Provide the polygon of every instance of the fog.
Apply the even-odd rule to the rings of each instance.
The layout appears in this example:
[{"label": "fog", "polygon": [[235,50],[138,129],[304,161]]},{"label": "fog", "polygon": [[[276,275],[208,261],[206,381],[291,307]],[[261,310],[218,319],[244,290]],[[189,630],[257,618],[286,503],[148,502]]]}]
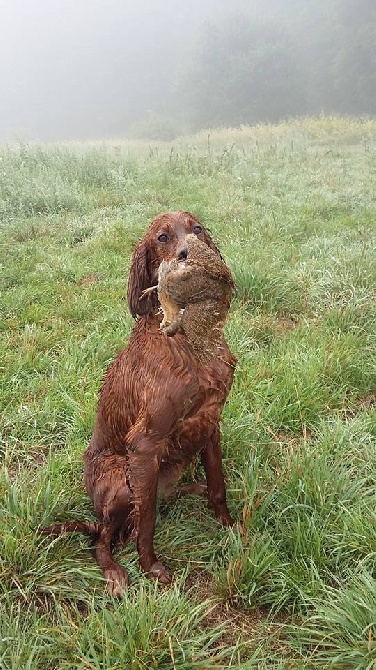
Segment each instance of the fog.
[{"label": "fog", "polygon": [[[204,127],[275,120],[300,114],[326,112],[375,115],[376,80],[376,14],[373,0],[264,0],[200,0],[140,0],[136,2],[125,0],[0,0],[0,142],[78,140],[116,138],[128,136],[170,136]],[[353,64],[351,81],[348,62]]]},{"label": "fog", "polygon": [[122,136],[128,125],[148,109],[164,107],[163,100],[168,91],[170,81],[185,44],[197,30],[200,23],[220,2],[184,2],[141,0],[137,3],[124,0],[3,0],[1,7],[0,77],[1,95],[0,118],[0,140],[17,136],[45,140]]}]

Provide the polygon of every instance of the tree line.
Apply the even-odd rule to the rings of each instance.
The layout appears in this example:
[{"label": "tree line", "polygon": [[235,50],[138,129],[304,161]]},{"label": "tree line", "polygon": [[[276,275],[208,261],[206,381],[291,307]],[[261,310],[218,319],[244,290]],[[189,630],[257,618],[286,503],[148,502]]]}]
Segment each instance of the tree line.
[{"label": "tree line", "polygon": [[207,20],[182,55],[179,62],[166,73],[166,86],[159,101],[150,101],[149,110],[145,117],[130,126],[130,134],[153,138],[168,139],[181,132],[190,132],[203,128],[272,122],[301,115],[316,115],[322,113],[350,115],[376,115],[376,4],[375,0],[276,0],[269,0],[269,14],[244,9]]}]

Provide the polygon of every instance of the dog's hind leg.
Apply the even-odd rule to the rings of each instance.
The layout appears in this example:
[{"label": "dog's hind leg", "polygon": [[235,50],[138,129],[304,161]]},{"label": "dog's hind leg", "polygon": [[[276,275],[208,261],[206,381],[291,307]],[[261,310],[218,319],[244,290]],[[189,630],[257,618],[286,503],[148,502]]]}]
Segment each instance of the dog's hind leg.
[{"label": "dog's hind leg", "polygon": [[98,536],[101,530],[102,524],[97,522],[91,523],[89,522],[73,521],[64,522],[50,525],[39,530],[40,535],[58,536],[65,533],[70,532],[80,532],[94,537]]}]

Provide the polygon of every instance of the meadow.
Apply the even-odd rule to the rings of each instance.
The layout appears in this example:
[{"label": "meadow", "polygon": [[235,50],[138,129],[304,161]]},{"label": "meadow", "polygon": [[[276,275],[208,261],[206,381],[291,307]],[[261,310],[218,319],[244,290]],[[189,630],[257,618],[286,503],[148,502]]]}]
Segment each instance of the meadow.
[{"label": "meadow", "polygon": [[[0,149],[1,285],[0,599],[0,670],[179,670],[219,668],[372,670],[376,667],[375,304],[376,121],[322,117],[280,124],[215,131],[164,143],[115,142],[42,146],[20,144]],[[188,497],[160,503],[155,546],[175,575],[173,586],[161,589],[141,574],[133,544],[115,553],[130,573],[131,585],[123,599],[115,602],[107,593],[87,538],[77,533],[54,539],[38,537],[37,528],[64,519],[95,519],[82,483],[82,457],[93,428],[98,390],[106,368],[126,343],[133,324],[125,298],[131,250],[158,212],[177,209],[191,210],[209,229],[236,277],[237,290],[226,327],[227,339],[238,360],[235,381],[222,419],[223,455],[231,513],[241,522],[233,530],[224,529],[214,520],[203,499]]]}]

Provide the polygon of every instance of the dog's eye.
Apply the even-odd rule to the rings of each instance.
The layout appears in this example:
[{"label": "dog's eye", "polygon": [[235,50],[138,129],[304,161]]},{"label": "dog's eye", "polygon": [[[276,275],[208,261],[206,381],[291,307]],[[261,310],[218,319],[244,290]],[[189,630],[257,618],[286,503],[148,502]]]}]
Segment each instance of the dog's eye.
[{"label": "dog's eye", "polygon": [[165,233],[161,233],[158,237],[158,241],[162,243],[166,243],[167,242],[169,238],[167,234]]},{"label": "dog's eye", "polygon": [[201,233],[202,231],[202,227],[199,225],[195,225],[193,228],[193,232],[197,235]]}]

